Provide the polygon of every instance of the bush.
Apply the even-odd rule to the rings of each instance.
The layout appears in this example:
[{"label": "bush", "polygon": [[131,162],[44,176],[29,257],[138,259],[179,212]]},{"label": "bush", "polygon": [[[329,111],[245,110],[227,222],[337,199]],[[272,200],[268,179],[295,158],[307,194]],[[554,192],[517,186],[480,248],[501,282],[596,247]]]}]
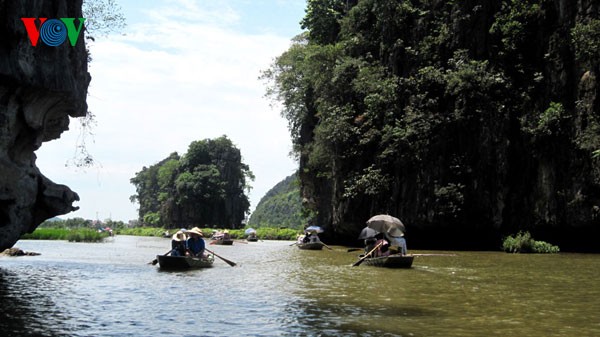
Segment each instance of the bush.
[{"label": "bush", "polygon": [[509,236],[504,239],[503,244],[503,250],[508,253],[559,253],[559,247],[555,246],[543,241],[537,241],[532,238],[529,232],[520,232],[514,236]]}]

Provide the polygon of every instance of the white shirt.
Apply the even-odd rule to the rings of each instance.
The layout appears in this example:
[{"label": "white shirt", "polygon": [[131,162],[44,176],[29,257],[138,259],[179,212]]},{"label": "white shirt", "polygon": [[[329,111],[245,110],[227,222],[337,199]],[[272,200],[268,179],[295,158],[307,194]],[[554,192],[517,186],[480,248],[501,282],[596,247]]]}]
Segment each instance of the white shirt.
[{"label": "white shirt", "polygon": [[390,242],[391,247],[392,246],[398,246],[400,251],[402,255],[406,255],[407,253],[407,248],[406,241],[404,237],[394,237],[387,235],[386,236]]}]

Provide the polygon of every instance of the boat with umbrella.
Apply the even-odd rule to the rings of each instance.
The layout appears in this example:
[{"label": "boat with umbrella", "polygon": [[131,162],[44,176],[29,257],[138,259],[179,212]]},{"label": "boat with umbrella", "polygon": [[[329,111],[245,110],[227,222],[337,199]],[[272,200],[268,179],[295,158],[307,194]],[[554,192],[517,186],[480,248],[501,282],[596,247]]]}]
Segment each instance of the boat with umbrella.
[{"label": "boat with umbrella", "polygon": [[[381,214],[371,217],[367,222],[367,226],[361,232],[358,239],[366,239],[374,236],[380,233],[386,233],[390,236],[396,237],[399,236],[403,236],[406,231],[406,227],[398,218],[385,214]],[[411,268],[415,256],[410,255],[394,254],[384,256],[374,257],[373,253],[383,244],[381,243],[374,247],[356,262],[353,266],[357,266],[363,264],[377,267],[396,268]]]},{"label": "boat with umbrella", "polygon": [[319,226],[310,226],[304,229],[304,235],[300,236],[295,244],[297,245],[299,249],[308,250],[322,250],[323,247],[327,245],[321,242],[318,236],[318,233],[322,233],[324,230]]},{"label": "boat with umbrella", "polygon": [[221,232],[217,232],[212,235],[211,240],[209,243],[211,245],[233,245],[233,240],[230,235],[228,230],[227,229]]},{"label": "boat with umbrella", "polygon": [[246,240],[249,242],[254,242],[258,241],[257,233],[255,229],[251,228],[247,228],[244,233],[246,236]]}]

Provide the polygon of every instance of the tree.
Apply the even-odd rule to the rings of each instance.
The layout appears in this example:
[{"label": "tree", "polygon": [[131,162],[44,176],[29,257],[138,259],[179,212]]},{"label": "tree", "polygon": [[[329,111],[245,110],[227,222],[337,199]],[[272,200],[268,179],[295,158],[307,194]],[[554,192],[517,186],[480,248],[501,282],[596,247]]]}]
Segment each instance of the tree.
[{"label": "tree", "polygon": [[141,170],[131,181],[136,187],[137,194],[131,197],[131,201],[136,201],[140,204],[139,215],[144,222],[172,228],[198,226],[206,226],[238,228],[248,212],[250,204],[244,191],[250,188],[247,181],[255,179],[248,166],[242,162],[241,153],[226,136],[215,139],[206,139],[192,142],[185,154],[180,157],[175,153],[156,164]]},{"label": "tree", "polygon": [[[302,24],[306,30],[262,75],[268,81],[267,94],[282,103],[282,115],[287,119],[294,150],[300,164],[298,173],[302,198],[318,225],[331,228],[326,232],[354,236],[372,214],[383,213],[396,214],[422,234],[422,241],[457,242],[463,248],[492,248],[503,234],[533,227],[543,228],[552,235],[565,239],[569,227],[585,228],[591,238],[598,227],[600,191],[598,93],[600,35],[597,9],[590,11],[564,3],[571,11],[561,13],[552,1],[506,0],[495,2],[439,1],[362,1],[310,0]],[[571,244],[581,239],[572,237]]]}]

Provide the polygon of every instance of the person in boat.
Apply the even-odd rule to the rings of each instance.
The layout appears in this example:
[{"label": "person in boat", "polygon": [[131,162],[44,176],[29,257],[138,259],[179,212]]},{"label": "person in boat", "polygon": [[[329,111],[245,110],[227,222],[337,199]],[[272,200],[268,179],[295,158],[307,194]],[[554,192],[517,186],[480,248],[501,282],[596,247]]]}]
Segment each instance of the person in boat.
[{"label": "person in boat", "polygon": [[378,240],[375,242],[375,246],[381,245],[372,253],[372,257],[376,257],[389,256],[390,253],[389,248],[389,243],[385,238],[383,233],[379,233],[374,237]]},{"label": "person in boat", "polygon": [[311,233],[307,232],[302,236],[302,243],[309,243],[311,240]]},{"label": "person in boat", "polygon": [[185,256],[186,254],[186,237],[183,231],[180,230],[175,233],[172,237],[171,245],[172,249],[171,254],[173,256]]},{"label": "person in boat", "polygon": [[390,242],[390,254],[396,254],[407,255],[407,246],[406,241],[404,237],[404,233],[399,229],[395,228],[394,230],[385,234],[386,239]]},{"label": "person in boat", "polygon": [[222,236],[222,240],[230,240],[231,238],[228,230],[226,230],[228,229],[224,230]]},{"label": "person in boat", "polygon": [[377,240],[375,237],[369,237],[364,240],[365,247],[365,251],[364,253],[366,254],[372,250],[374,248],[375,248]]},{"label": "person in boat", "polygon": [[188,238],[186,241],[186,255],[194,257],[204,257],[205,244],[202,232],[197,226],[186,232]]},{"label": "person in boat", "polygon": [[297,237],[296,243],[299,244],[305,243],[305,239],[306,235],[302,234],[298,234]]},{"label": "person in boat", "polygon": [[316,232],[312,232],[310,235],[310,242],[313,243],[320,242],[320,238],[319,238],[317,233]]}]

